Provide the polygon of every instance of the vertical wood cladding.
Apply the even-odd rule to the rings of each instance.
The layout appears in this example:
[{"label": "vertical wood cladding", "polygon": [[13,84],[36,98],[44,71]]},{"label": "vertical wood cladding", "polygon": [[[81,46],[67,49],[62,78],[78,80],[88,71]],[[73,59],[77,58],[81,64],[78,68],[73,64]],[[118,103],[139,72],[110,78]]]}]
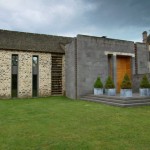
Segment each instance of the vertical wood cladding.
[{"label": "vertical wood cladding", "polygon": [[52,89],[51,94],[54,95],[60,95],[58,94],[62,95],[62,55],[54,54],[52,56],[52,72],[51,76],[52,74],[51,80],[52,78],[51,91]]}]

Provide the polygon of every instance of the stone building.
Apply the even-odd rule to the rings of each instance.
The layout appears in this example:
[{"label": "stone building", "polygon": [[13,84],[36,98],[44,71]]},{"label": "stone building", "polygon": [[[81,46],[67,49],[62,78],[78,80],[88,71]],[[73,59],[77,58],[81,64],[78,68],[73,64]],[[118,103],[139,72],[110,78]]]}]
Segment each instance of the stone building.
[{"label": "stone building", "polygon": [[148,73],[150,72],[149,55],[149,50],[150,36],[147,36],[147,32],[143,32],[143,43],[135,43],[130,41],[111,39],[104,37],[98,37],[82,35],[78,35],[74,38],[70,37],[53,36],[49,35],[28,33],[11,31],[4,30],[0,30],[0,98],[6,98],[17,97],[21,98],[32,97],[41,97],[53,95],[65,95],[73,99],[79,98],[84,95],[93,92],[93,85],[97,76],[101,76],[103,83],[110,74],[114,80],[117,90],[119,93],[121,82],[125,73],[129,75],[133,82],[133,90],[137,92],[137,85],[142,74]]},{"label": "stone building", "polygon": [[56,36],[45,35],[41,34],[36,34],[19,32],[0,30],[0,88],[0,97],[3,98],[17,97],[21,98],[26,97],[34,97],[38,96],[40,97],[58,94],[63,94],[65,86],[64,87],[65,81],[65,72],[64,68],[65,58],[64,56],[65,52],[64,48],[67,43],[71,42],[72,38]]}]

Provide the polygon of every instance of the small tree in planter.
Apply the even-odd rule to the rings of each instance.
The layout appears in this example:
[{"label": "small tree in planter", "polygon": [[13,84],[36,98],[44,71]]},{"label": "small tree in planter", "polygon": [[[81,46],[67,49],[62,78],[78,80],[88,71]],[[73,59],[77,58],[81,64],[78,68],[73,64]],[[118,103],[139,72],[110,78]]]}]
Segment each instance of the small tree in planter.
[{"label": "small tree in planter", "polygon": [[100,77],[97,77],[97,79],[94,84],[94,95],[99,95],[103,94],[103,85],[101,81]]},{"label": "small tree in planter", "polygon": [[126,73],[125,75],[121,85],[121,90],[120,95],[124,97],[132,97],[132,85],[129,77]]},{"label": "small tree in planter", "polygon": [[111,77],[109,75],[105,83],[105,90],[107,95],[110,96],[115,96],[116,95],[116,91],[114,83]]},{"label": "small tree in planter", "polygon": [[144,75],[140,83],[140,96],[149,96],[149,91],[150,85],[148,79],[146,75]]}]

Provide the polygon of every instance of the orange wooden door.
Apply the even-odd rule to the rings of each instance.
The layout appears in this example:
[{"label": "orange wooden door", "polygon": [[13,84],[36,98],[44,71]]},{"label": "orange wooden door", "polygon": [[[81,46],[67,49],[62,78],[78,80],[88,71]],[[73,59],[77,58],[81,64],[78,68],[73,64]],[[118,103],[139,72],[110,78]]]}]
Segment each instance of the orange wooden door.
[{"label": "orange wooden door", "polygon": [[131,58],[129,57],[118,56],[117,59],[117,92],[120,92],[120,88],[122,87],[120,87],[125,74],[126,74],[126,72],[131,80]]}]

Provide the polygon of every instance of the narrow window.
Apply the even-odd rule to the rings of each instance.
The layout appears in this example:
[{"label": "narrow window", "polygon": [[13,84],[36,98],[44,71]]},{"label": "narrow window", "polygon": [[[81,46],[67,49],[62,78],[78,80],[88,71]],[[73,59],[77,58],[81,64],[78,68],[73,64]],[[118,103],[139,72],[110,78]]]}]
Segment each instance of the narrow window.
[{"label": "narrow window", "polygon": [[12,81],[11,86],[11,93],[12,97],[17,97],[18,89],[18,55],[14,54],[12,56],[12,70],[11,77]]},{"label": "narrow window", "polygon": [[32,59],[32,95],[33,97],[37,97],[38,95],[38,56],[33,56]]},{"label": "narrow window", "polygon": [[113,77],[113,73],[112,60],[112,55],[108,55],[108,72],[109,76]]}]

